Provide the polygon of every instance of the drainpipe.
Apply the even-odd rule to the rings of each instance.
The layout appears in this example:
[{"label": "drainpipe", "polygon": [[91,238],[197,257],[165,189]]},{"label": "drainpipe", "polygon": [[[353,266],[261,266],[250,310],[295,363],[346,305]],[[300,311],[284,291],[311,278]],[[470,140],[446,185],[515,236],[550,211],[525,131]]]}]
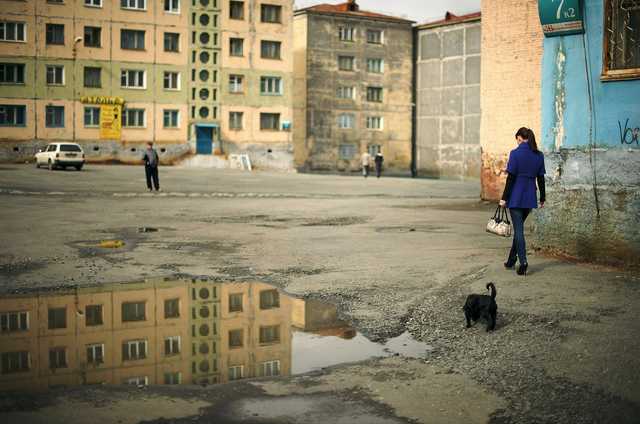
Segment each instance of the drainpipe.
[{"label": "drainpipe", "polygon": [[412,178],[416,178],[418,176],[417,171],[417,108],[416,104],[417,100],[417,57],[418,33],[417,28],[412,28],[412,60],[411,95],[412,99],[411,104],[411,174]]}]

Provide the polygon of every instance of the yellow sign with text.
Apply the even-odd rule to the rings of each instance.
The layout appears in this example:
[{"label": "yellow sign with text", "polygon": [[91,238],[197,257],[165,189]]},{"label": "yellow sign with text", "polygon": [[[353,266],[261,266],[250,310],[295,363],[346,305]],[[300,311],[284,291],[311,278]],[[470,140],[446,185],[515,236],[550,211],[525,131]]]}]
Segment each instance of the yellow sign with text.
[{"label": "yellow sign with text", "polygon": [[100,139],[113,139],[118,140],[121,138],[122,106],[121,104],[100,104]]}]

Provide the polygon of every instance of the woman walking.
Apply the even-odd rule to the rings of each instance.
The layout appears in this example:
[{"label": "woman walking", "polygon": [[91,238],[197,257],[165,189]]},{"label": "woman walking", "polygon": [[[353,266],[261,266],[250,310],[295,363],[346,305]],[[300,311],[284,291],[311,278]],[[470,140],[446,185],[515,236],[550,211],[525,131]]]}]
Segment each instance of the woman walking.
[{"label": "woman walking", "polygon": [[538,149],[533,130],[523,127],[516,132],[515,137],[518,144],[517,148],[511,151],[507,166],[508,177],[503,195],[499,206],[509,208],[514,230],[513,243],[507,260],[504,264],[505,268],[510,269],[514,267],[518,258],[519,264],[517,271],[517,275],[526,275],[528,264],[526,254],[526,245],[524,235],[524,224],[532,208],[537,208],[536,191],[536,179],[540,193],[540,208],[544,207],[545,199],[545,176],[544,156]]}]

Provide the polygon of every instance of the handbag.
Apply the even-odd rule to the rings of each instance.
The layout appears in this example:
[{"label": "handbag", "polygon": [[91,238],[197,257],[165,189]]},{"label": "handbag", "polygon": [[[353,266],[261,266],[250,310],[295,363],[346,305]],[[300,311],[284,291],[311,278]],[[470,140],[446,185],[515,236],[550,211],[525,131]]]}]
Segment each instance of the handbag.
[{"label": "handbag", "polygon": [[508,214],[505,208],[498,206],[493,216],[489,220],[486,227],[486,231],[500,236],[506,237],[510,237],[512,233],[511,224],[508,217]]}]

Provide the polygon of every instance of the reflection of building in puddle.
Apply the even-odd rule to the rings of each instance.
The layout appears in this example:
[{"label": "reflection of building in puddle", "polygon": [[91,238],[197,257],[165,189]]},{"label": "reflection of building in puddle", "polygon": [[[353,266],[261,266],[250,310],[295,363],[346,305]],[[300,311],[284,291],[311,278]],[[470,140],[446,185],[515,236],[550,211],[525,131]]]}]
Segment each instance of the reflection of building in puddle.
[{"label": "reflection of building in puddle", "polygon": [[291,374],[291,328],[293,299],[262,283],[231,284],[197,280],[159,280],[130,284],[118,284],[62,291],[0,297],[0,390],[42,389],[58,385],[97,384],[151,384],[214,383],[243,378]]},{"label": "reflection of building in puddle", "polygon": [[335,305],[312,299],[307,300],[301,299],[293,299],[292,323],[295,328],[305,332],[314,333],[321,336],[334,336],[346,339],[352,339],[356,334],[356,330],[347,323],[339,319],[337,309]]}]

